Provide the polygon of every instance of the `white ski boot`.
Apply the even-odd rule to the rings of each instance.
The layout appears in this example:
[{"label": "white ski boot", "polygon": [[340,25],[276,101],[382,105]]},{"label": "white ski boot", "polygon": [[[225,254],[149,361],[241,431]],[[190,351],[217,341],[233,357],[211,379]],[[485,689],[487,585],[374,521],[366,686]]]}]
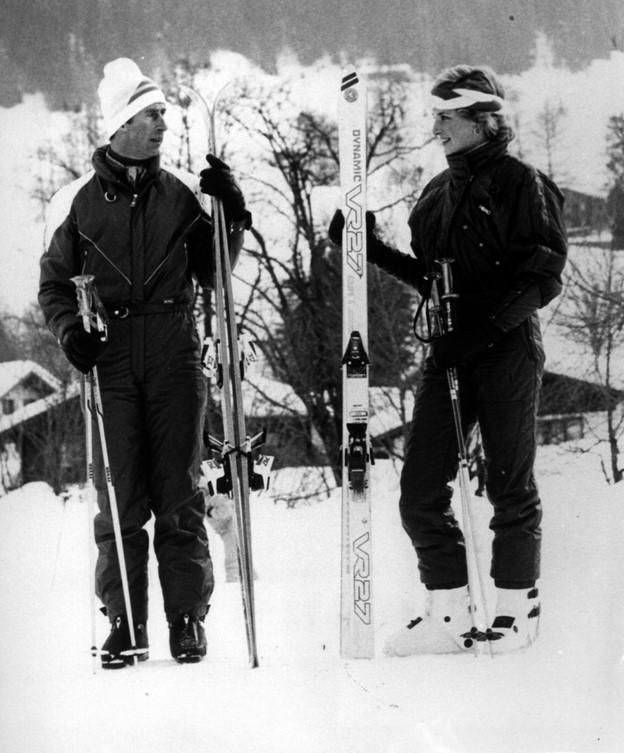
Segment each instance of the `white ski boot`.
[{"label": "white ski boot", "polygon": [[497,654],[523,652],[536,640],[538,633],[540,606],[538,595],[538,588],[528,589],[497,589],[497,600],[496,615],[491,627],[486,632],[486,636],[490,643],[492,653]]},{"label": "white ski boot", "polygon": [[464,653],[472,649],[477,638],[470,612],[468,590],[466,586],[459,588],[428,591],[424,615],[415,619],[405,627],[389,638],[384,647],[384,653],[388,656],[402,657],[415,655]]}]

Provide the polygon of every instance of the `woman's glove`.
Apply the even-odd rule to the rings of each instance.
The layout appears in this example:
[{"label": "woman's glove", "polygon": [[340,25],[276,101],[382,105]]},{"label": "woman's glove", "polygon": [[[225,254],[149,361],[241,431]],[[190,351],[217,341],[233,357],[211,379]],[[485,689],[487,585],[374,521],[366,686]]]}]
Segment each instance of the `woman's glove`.
[{"label": "woman's glove", "polygon": [[[338,246],[342,246],[342,235],[345,223],[343,212],[339,209],[334,214],[328,228],[328,235],[331,241]],[[366,211],[365,215],[367,239],[367,245],[375,244],[379,242],[374,232],[376,222],[375,215],[370,211]]]}]

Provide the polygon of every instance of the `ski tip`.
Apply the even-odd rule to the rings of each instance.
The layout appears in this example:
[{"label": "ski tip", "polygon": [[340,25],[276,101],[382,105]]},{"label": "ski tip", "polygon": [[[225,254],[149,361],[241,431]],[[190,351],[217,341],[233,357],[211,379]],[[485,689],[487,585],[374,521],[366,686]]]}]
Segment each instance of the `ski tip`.
[{"label": "ski tip", "polygon": [[360,78],[354,65],[348,65],[342,69],[341,80],[341,91],[345,93],[350,90],[360,82]]},{"label": "ski tip", "polygon": [[343,69],[341,81],[341,95],[345,102],[349,104],[353,103],[360,99],[361,89],[361,79],[354,66],[350,66],[350,67]]}]

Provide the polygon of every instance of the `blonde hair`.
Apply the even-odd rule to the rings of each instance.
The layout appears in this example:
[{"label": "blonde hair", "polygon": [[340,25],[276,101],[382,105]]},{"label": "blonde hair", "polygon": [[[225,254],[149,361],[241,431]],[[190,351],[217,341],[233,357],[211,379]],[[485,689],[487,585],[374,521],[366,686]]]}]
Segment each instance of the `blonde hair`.
[{"label": "blonde hair", "polygon": [[[471,89],[495,95],[503,99],[505,95],[504,88],[494,71],[488,66],[477,66],[460,65],[446,68],[436,77],[431,93],[435,96],[442,96],[457,88]],[[505,112],[480,109],[478,106],[457,109],[458,114],[465,119],[472,121],[480,127],[488,140],[502,140],[511,141],[515,136],[508,117]]]}]

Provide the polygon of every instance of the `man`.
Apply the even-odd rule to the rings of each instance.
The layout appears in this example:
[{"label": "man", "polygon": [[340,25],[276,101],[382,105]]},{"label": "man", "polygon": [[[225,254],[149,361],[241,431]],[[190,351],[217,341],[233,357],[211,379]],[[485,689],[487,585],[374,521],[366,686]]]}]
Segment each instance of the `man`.
[{"label": "man", "polygon": [[[493,532],[491,571],[497,593],[495,619],[477,638],[489,641],[493,653],[525,650],[536,638],[540,607],[537,584],[540,572],[542,506],[533,473],[536,445],[536,411],[544,358],[537,310],[559,294],[567,247],[562,218],[563,197],[554,183],[537,170],[509,154],[508,145],[514,135],[505,112],[504,91],[495,73],[486,67],[458,66],[443,71],[434,83],[434,133],[447,156],[448,168],[429,181],[409,217],[412,256],[384,245],[374,234],[374,217],[369,216],[368,260],[419,290],[426,303],[432,279],[440,273],[440,260],[451,258],[456,297],[456,328],[433,339],[418,392],[402,470],[400,508],[402,523],[416,551],[421,579],[427,590],[426,610],[388,640],[385,653],[398,656],[426,653],[452,653],[470,650],[473,639],[464,536],[453,514],[451,482],[458,470],[457,443],[446,374],[448,368],[457,368],[464,437],[478,421],[485,459],[485,486],[493,511],[490,527]],[[338,212],[330,227],[330,237],[338,243],[344,219]]]},{"label": "man", "polygon": [[[200,343],[192,314],[193,276],[204,287],[211,285],[212,220],[201,210],[194,175],[160,167],[159,156],[165,131],[165,97],[157,85],[126,57],[107,63],[98,91],[109,144],[94,151],[93,170],[59,191],[50,204],[46,230],[46,249],[41,260],[39,301],[46,319],[70,362],[85,374],[97,363],[112,477],[118,504],[129,586],[137,654],[141,660],[148,657],[147,618],[147,579],[148,535],[143,526],[155,515],[154,542],[173,658],[179,661],[198,661],[207,653],[203,625],[213,587],[213,575],[204,520],[204,500],[198,482],[206,386],[200,367]],[[116,668],[132,662],[130,634],[100,453],[97,446],[96,479],[99,509],[94,526],[97,546],[96,589],[111,623],[111,632],[101,651],[103,667]],[[231,232],[230,245],[235,259],[250,221],[243,196],[226,165],[209,154],[209,168],[201,172],[201,191],[221,197]],[[79,274],[90,274],[109,317],[108,343],[103,346],[96,333],[87,333],[77,315],[76,292],[70,278]]]}]

